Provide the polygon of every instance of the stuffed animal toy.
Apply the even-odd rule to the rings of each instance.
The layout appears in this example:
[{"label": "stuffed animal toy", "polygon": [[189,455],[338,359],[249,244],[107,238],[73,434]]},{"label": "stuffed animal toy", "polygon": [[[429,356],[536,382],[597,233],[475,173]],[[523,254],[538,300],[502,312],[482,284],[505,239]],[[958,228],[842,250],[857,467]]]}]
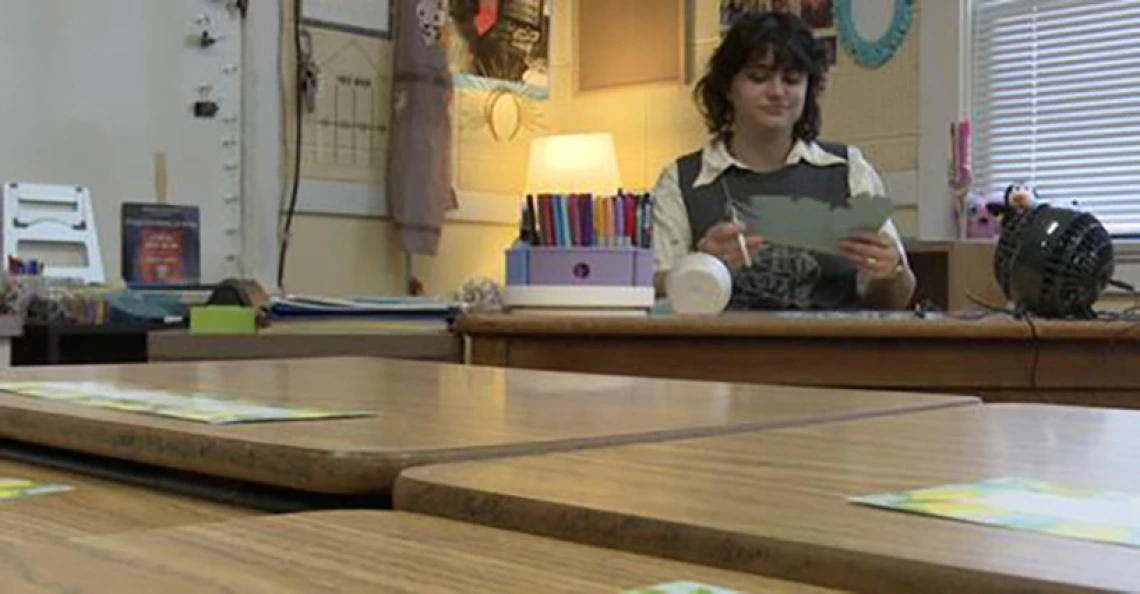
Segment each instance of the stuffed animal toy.
[{"label": "stuffed animal toy", "polygon": [[1029,210],[1040,201],[1036,188],[1024,182],[1020,182],[1009,185],[1004,194],[1002,203],[987,205],[992,215],[996,216],[1003,222],[1015,215]]},{"label": "stuffed animal toy", "polygon": [[1039,201],[1039,197],[1036,188],[1024,183],[1016,183],[1009,186],[1004,195],[1004,204],[1005,208],[1014,212],[1018,213],[1026,211],[1033,207]]},{"label": "stuffed animal toy", "polygon": [[1000,203],[987,202],[984,197],[976,193],[971,193],[966,196],[965,212],[966,238],[971,239],[994,239],[1000,234],[1001,221],[993,212],[1001,207]]},{"label": "stuffed animal toy", "polygon": [[440,41],[447,21],[447,7],[441,0],[418,0],[416,7],[416,13],[419,23],[420,33],[426,45],[432,45]]}]

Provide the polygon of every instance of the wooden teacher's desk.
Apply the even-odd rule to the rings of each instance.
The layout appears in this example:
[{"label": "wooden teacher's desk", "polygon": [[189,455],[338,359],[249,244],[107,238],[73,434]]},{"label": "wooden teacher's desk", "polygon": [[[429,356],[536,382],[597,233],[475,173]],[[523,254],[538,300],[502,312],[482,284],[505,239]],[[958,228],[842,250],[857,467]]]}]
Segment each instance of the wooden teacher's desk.
[{"label": "wooden teacher's desk", "polygon": [[641,318],[559,317],[500,315],[462,317],[456,326],[470,340],[470,361],[475,364],[553,370],[739,382],[849,388],[917,390],[978,395],[988,401],[1037,401],[1134,408],[1140,407],[1140,322],[1018,320],[1003,316],[972,320],[940,317],[921,319],[910,313],[893,313],[873,317],[833,314],[795,314],[731,313],[709,317],[653,316]]},{"label": "wooden teacher's desk", "polygon": [[325,494],[386,494],[400,471],[413,465],[744,431],[952,406],[977,406],[976,398],[919,394],[842,391],[582,375],[367,358],[32,369],[3,374],[4,381],[98,381],[128,387],[204,392],[263,403],[342,410],[365,410],[375,414],[360,418],[258,423],[220,426],[0,393],[0,437],[53,448],[257,484]]},{"label": "wooden teacher's desk", "polygon": [[0,580],[8,592],[43,586],[43,592],[65,592],[77,594],[118,594],[138,591],[142,584],[149,593],[184,594],[208,592],[273,593],[351,592],[356,593],[411,592],[622,592],[670,582],[693,581],[736,591],[781,594],[827,592],[810,586],[437,519],[395,512],[342,511],[291,514],[177,529],[78,539],[60,544],[14,547],[0,555]]},{"label": "wooden teacher's desk", "polygon": [[997,404],[900,415],[796,428],[500,460],[416,468],[406,471],[397,484],[394,502],[399,509],[724,568],[862,592],[1134,592],[1140,590],[1140,548],[981,525],[858,505],[847,498],[1009,477],[1110,492],[1140,493],[1140,411],[1020,404]]}]

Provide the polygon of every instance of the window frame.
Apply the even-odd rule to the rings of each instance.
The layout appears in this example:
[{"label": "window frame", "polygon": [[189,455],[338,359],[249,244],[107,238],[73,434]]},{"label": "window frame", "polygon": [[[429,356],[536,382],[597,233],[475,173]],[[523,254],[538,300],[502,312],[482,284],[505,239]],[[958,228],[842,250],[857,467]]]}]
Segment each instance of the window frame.
[{"label": "window frame", "polygon": [[[955,0],[961,4],[961,21],[959,25],[958,38],[962,49],[959,54],[959,70],[960,74],[959,89],[960,112],[964,114],[973,114],[973,103],[975,74],[974,69],[975,61],[973,32],[974,26],[974,12],[977,0]],[[1112,237],[1118,271],[1116,276],[1140,288],[1140,234],[1117,235]],[[1109,294],[1120,289],[1109,289]],[[926,1],[924,9],[932,3]]]}]

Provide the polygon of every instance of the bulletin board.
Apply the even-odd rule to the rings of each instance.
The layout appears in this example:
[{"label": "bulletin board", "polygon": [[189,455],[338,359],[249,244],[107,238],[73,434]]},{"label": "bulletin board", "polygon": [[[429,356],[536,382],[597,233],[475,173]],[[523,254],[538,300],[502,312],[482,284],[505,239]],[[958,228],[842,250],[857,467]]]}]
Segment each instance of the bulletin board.
[{"label": "bulletin board", "polygon": [[578,91],[600,90],[630,85],[664,82],[683,83],[687,75],[687,48],[687,0],[578,0],[575,27],[575,60]]},{"label": "bulletin board", "polygon": [[[317,69],[318,87],[311,106],[305,106],[302,115],[301,172],[297,212],[362,216],[385,216],[387,212],[386,188],[393,51],[391,18],[396,7],[386,0],[305,0],[303,6],[303,38]],[[290,91],[284,104],[285,161],[291,175],[295,134],[295,99]],[[286,57],[281,74],[287,89],[294,89],[293,52],[293,31],[290,23],[282,23],[281,52]]]},{"label": "bulletin board", "polygon": [[[311,111],[306,108],[302,116],[302,176],[309,180],[326,180],[367,184],[383,184],[386,178],[391,89],[392,43],[379,37],[343,31],[333,27],[306,25],[307,32],[312,42],[313,57],[319,71],[320,83]],[[295,101],[291,98],[283,105],[286,115],[288,138],[293,139]]]}]

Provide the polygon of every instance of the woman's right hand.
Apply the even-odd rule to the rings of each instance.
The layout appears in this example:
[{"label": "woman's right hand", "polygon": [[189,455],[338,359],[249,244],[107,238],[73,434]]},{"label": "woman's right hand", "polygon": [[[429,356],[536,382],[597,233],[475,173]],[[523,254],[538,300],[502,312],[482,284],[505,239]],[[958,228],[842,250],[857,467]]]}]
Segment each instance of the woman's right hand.
[{"label": "woman's right hand", "polygon": [[[738,236],[744,232],[744,228],[740,223],[725,221],[711,227],[697,245],[697,249],[702,252],[719,258],[724,261],[731,271],[736,272],[744,265],[745,259],[740,247]],[[746,248],[751,256],[765,244],[763,238],[757,235],[744,235]]]}]

